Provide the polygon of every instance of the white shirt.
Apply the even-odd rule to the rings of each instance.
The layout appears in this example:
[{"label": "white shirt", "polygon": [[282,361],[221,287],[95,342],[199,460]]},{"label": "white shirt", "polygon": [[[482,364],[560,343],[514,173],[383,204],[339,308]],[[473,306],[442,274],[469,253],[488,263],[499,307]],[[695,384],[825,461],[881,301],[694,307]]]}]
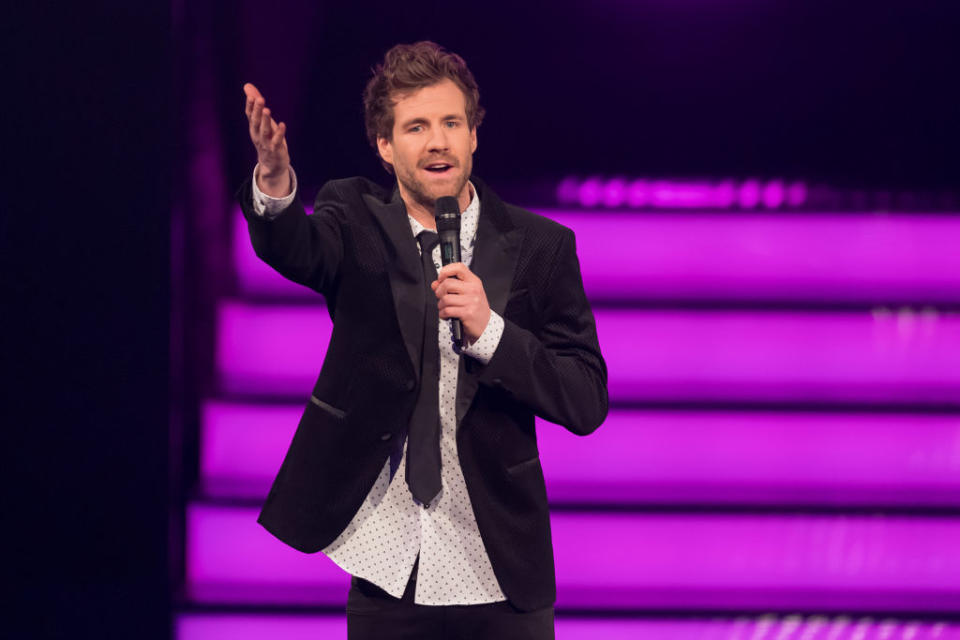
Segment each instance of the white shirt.
[{"label": "white shirt", "polygon": [[[406,442],[397,472],[391,478],[389,458],[357,513],[344,530],[323,552],[348,573],[369,580],[396,598],[402,597],[418,553],[420,557],[414,599],[415,603],[425,605],[459,605],[489,603],[506,599],[494,574],[478,529],[457,454],[455,405],[459,357],[453,349],[450,322],[441,319],[437,337],[440,351],[439,408],[441,427],[441,492],[427,507],[415,503],[405,479]],[[473,357],[485,364],[491,359],[500,341],[504,326],[502,317],[491,310],[490,321],[477,341],[462,349],[463,354]],[[461,260],[467,267],[471,264],[480,210],[477,192],[471,185],[473,198],[461,217]],[[271,198],[257,188],[255,167],[253,185],[253,202],[256,213],[270,217],[276,215],[292,203],[296,189],[296,176],[291,167],[291,194],[284,198]],[[425,228],[408,215],[412,235],[416,235]],[[441,267],[439,244],[431,253],[437,270]]]}]

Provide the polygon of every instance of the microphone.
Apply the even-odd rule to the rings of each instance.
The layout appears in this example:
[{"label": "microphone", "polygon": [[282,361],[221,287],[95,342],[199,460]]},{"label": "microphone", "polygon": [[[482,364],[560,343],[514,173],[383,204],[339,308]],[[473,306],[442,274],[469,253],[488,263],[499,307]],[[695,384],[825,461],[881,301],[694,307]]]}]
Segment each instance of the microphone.
[{"label": "microphone", "polygon": [[[460,242],[460,221],[461,215],[458,201],[455,197],[445,196],[437,199],[435,205],[435,215],[441,253],[442,265],[445,265],[461,261]],[[462,346],[462,324],[460,320],[454,317],[451,321],[451,329],[454,343],[458,349]]]}]

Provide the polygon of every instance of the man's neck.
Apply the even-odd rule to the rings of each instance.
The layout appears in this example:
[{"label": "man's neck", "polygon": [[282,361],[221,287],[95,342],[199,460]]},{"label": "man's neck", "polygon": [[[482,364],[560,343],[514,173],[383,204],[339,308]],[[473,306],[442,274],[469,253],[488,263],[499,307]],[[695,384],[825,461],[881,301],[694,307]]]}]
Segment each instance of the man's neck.
[{"label": "man's neck", "polygon": [[[431,208],[422,203],[418,202],[407,194],[405,189],[400,185],[400,195],[404,202],[407,213],[426,229],[436,230],[435,211]],[[458,197],[458,202],[461,212],[466,210],[473,198],[473,189],[472,184],[468,182]]]}]

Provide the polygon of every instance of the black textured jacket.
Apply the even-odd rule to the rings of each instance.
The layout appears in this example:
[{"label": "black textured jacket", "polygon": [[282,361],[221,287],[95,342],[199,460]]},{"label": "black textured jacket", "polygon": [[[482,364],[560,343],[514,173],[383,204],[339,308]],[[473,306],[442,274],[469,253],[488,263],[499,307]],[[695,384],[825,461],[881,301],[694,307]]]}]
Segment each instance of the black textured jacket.
[{"label": "black textured jacket", "polygon": [[[417,397],[425,290],[417,247],[398,190],[391,193],[364,178],[329,181],[318,194],[314,213],[307,216],[298,198],[273,221],[254,214],[249,181],[237,192],[257,255],[283,275],[324,295],[334,322],[333,334],[312,396],[321,402],[307,402],[297,431],[260,514],[259,522],[280,540],[304,552],[317,552],[335,539],[356,514],[391,452],[392,440],[404,434]],[[482,281],[491,308],[506,320],[501,342],[487,366],[469,357],[461,357],[456,406],[458,455],[481,536],[501,588],[514,606],[529,611],[554,603],[556,591],[547,497],[536,442],[534,415],[559,424],[577,434],[588,435],[602,423],[607,413],[606,367],[599,348],[594,319],[584,293],[573,233],[562,225],[503,202],[477,178],[471,178],[482,205],[471,269]]]}]

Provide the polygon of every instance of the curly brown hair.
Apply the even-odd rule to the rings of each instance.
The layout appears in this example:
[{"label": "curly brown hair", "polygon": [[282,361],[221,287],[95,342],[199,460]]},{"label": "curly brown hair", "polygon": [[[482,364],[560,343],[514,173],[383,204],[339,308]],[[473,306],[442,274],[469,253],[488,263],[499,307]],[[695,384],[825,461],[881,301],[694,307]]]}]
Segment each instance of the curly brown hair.
[{"label": "curly brown hair", "polygon": [[[479,104],[479,92],[477,84],[463,58],[430,41],[421,41],[411,44],[398,44],[385,53],[384,61],[373,69],[373,76],[366,86],[363,97],[366,130],[368,141],[376,152],[378,138],[391,139],[394,122],[393,110],[397,97],[438,83],[446,79],[453,81],[464,94],[468,126],[473,130],[481,124],[486,110]],[[393,173],[392,165],[381,160],[388,172]]]}]

